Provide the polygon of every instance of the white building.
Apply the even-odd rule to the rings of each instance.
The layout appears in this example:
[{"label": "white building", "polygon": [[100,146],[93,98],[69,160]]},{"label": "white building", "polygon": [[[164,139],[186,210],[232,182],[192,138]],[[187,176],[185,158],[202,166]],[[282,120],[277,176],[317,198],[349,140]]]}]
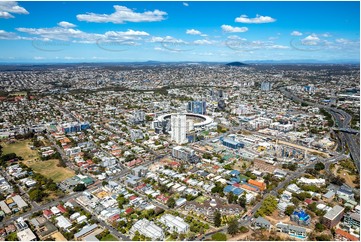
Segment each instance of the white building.
[{"label": "white building", "polygon": [[164,238],[164,234],[162,229],[158,226],[153,223],[155,222],[152,222],[146,219],[142,219],[142,220],[137,221],[132,227],[129,232],[133,238],[134,236],[136,231],[145,236],[151,238],[151,240],[163,240]]},{"label": "white building", "polygon": [[174,216],[170,214],[165,214],[158,220],[163,224],[170,230],[170,231],[180,233],[185,233],[187,232],[189,228],[189,224],[185,222],[184,221],[183,219],[177,216]]},{"label": "white building", "polygon": [[185,114],[176,114],[171,116],[171,139],[177,143],[178,144],[182,144],[187,143],[186,134],[187,129],[186,116]]},{"label": "white building", "polygon": [[303,177],[301,177],[298,181],[298,183],[310,185],[318,185],[320,186],[325,185],[325,181],[326,183],[325,179],[310,179]]},{"label": "white building", "polygon": [[17,237],[19,240],[20,241],[37,241],[36,235],[32,232],[30,228],[28,228],[24,230],[17,233]]}]

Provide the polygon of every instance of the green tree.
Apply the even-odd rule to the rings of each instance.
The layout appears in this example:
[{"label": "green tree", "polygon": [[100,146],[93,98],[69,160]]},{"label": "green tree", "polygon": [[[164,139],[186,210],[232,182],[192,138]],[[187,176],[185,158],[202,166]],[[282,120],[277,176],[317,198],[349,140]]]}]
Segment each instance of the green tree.
[{"label": "green tree", "polygon": [[214,224],[216,227],[220,227],[221,225],[221,213],[217,210],[216,212],[215,210],[214,217]]},{"label": "green tree", "polygon": [[291,206],[287,206],[285,210],[285,214],[289,216],[292,214],[295,208],[294,206],[290,205]]},{"label": "green tree", "polygon": [[325,165],[321,162],[319,162],[315,164],[314,168],[316,171],[320,171],[324,169],[325,169]]},{"label": "green tree", "polygon": [[215,241],[226,241],[227,239],[227,238],[226,234],[218,232],[218,233],[213,234],[212,236],[212,240]]},{"label": "green tree", "polygon": [[176,203],[174,198],[172,197],[170,198],[169,198],[167,202],[167,206],[170,208],[174,208]]},{"label": "green tree", "polygon": [[74,192],[78,192],[86,190],[86,186],[84,184],[80,183],[76,185],[73,190]]},{"label": "green tree", "polygon": [[246,196],[244,192],[241,197],[240,197],[238,201],[240,206],[244,208],[246,208]]},{"label": "green tree", "polygon": [[233,218],[235,219],[232,219],[229,223],[227,230],[228,234],[234,235],[238,233],[239,231],[239,225],[237,219]]},{"label": "green tree", "polygon": [[6,241],[18,241],[17,234],[18,233],[14,232],[9,234],[6,236]]},{"label": "green tree", "polygon": [[239,229],[240,232],[243,233],[247,233],[249,230],[247,227],[243,226],[242,225]]},{"label": "green tree", "polygon": [[46,194],[39,188],[34,188],[29,191],[29,198],[33,201],[37,202],[41,202],[43,198]]}]

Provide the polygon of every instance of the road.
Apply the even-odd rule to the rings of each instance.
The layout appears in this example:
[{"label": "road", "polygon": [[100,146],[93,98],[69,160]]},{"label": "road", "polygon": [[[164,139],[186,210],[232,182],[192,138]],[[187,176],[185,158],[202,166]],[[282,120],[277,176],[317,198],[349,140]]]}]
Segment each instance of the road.
[{"label": "road", "polygon": [[[317,107],[326,111],[331,114],[338,128],[346,128],[344,129],[350,128],[350,122],[352,118],[348,113],[343,110],[311,102],[306,101],[296,96],[290,92],[285,90],[285,88],[278,89],[287,97],[294,101],[306,103],[308,105]],[[358,172],[360,172],[360,148],[355,139],[351,133],[344,132],[340,135],[341,143],[347,144],[350,152],[351,158],[353,159]]]}]

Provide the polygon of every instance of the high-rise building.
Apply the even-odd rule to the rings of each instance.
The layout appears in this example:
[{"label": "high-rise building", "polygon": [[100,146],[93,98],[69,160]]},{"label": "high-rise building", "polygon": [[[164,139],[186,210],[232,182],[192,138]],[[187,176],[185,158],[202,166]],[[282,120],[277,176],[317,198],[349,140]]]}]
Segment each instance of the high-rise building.
[{"label": "high-rise building", "polygon": [[187,128],[186,115],[184,114],[173,114],[175,115],[171,115],[171,139],[175,141],[178,144],[182,144],[187,143],[186,132],[187,132]]},{"label": "high-rise building", "polygon": [[188,103],[188,108],[187,108],[189,112],[197,114],[202,114],[202,115],[206,114],[206,102],[204,101],[191,101],[189,102]]},{"label": "high-rise building", "polygon": [[272,88],[272,83],[270,82],[262,82],[261,85],[261,91],[270,91]]}]

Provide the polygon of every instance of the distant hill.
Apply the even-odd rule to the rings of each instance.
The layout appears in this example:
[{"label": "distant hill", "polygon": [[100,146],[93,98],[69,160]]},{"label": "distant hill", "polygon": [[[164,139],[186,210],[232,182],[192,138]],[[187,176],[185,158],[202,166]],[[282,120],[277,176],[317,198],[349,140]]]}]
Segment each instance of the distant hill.
[{"label": "distant hill", "polygon": [[230,63],[225,64],[228,66],[237,66],[235,67],[244,66],[248,65],[240,62],[232,62]]}]

